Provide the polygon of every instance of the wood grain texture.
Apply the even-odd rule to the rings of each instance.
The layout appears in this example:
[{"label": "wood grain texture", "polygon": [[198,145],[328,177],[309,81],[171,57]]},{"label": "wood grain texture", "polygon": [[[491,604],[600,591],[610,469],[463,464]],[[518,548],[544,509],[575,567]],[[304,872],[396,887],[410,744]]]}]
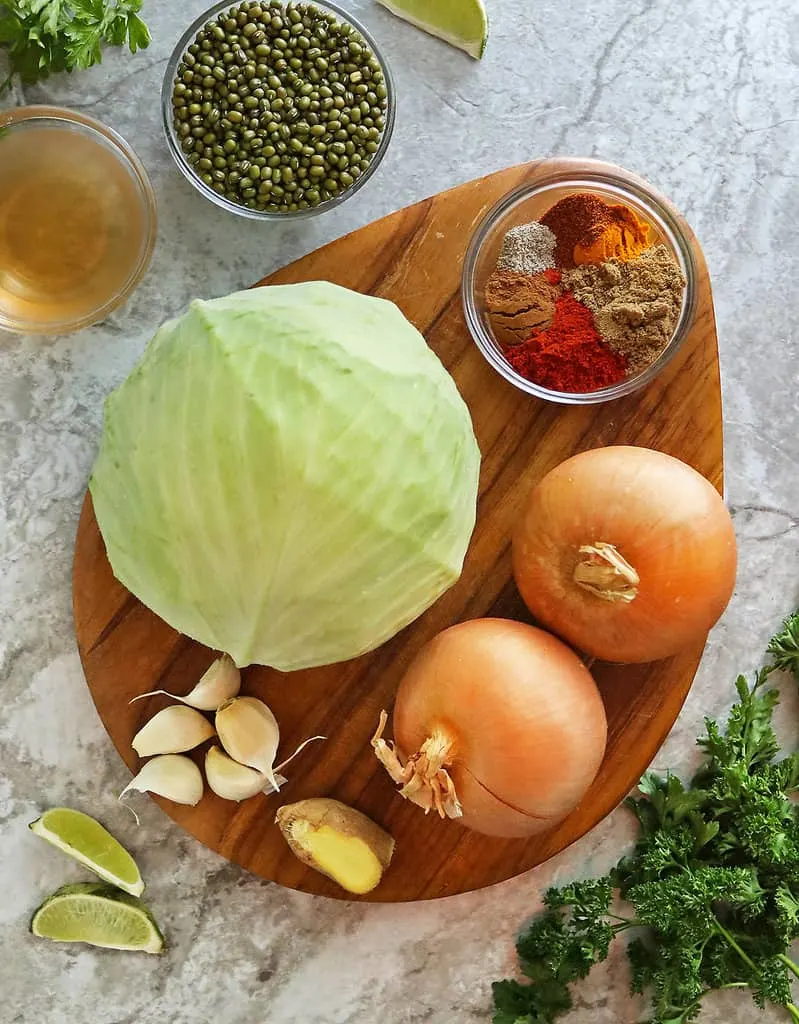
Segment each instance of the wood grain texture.
[{"label": "wood grain texture", "polygon": [[[313,733],[329,736],[327,743],[304,752],[290,768],[290,782],[279,796],[254,798],[237,806],[208,793],[195,809],[157,800],[167,814],[211,848],[264,878],[308,892],[341,898],[347,894],[294,859],[272,821],[279,804],[324,794],[353,804],[391,832],[398,843],[395,858],[382,884],[366,900],[399,901],[440,897],[496,883],[536,866],[584,834],[619,804],[649,764],[680,711],[702,653],[702,643],[667,661],[639,666],[595,665],[593,670],[607,706],[609,745],[599,777],[579,808],[555,830],[528,840],[497,840],[470,833],[456,823],[430,818],[395,794],[391,782],[373,758],[368,742],[382,707],[390,708],[399,680],[418,648],[441,629],[465,618],[489,615],[530,620],[511,579],[510,531],[531,484],[566,457],[584,449],[620,442],[652,447],[681,458],[722,488],[722,425],[716,336],[711,292],[704,260],[691,234],[699,270],[698,316],[682,350],[650,388],[623,400],[592,407],[561,407],[529,398],[498,377],[481,356],[464,326],[459,289],[463,255],[472,231],[487,209],[509,189],[569,163],[550,161],[513,168],[464,185],[380,220],[286,267],[261,283],[287,283],[320,278],[394,300],[442,358],[470,407],[483,458],[477,524],[461,580],[422,617],[374,653],[340,665],[288,674],[257,666],[244,670],[243,692],[262,697],[273,709],[282,728],[281,755]],[[76,535],[74,607],[78,644],[88,684],[102,720],[131,771],[139,766],[129,743],[136,730],[168,701],[158,696],[129,706],[129,698],[155,688],[187,693],[215,654],[175,632],[132,597],[112,576],[88,495]]]}]

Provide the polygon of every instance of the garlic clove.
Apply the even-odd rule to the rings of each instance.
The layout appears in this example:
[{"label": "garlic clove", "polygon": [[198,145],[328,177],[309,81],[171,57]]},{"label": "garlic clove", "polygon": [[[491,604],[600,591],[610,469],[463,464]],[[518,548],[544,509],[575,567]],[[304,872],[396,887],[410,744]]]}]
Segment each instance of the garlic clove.
[{"label": "garlic clove", "polygon": [[[249,697],[235,697],[218,709],[215,720],[218,735],[229,760],[258,774],[267,785],[261,785],[259,790],[269,793],[277,791],[287,781],[280,773],[309,743],[326,737],[316,735],[304,741],[291,756],[275,768],[274,764],[276,757],[280,738],[277,720],[269,707],[257,698]],[[255,785],[255,780],[249,777],[247,783],[240,782],[243,791],[249,792],[250,787]],[[235,770],[226,765],[230,774]],[[219,759],[215,757],[214,761],[219,763]],[[239,773],[242,780],[244,773]]]},{"label": "garlic clove", "polygon": [[275,792],[264,774],[232,759],[219,747],[214,745],[207,752],[205,762],[206,779],[211,790],[223,799],[235,801],[243,801],[264,791]]},{"label": "garlic clove", "polygon": [[214,711],[227,701],[239,693],[241,682],[240,672],[230,655],[224,654],[213,662],[189,694],[182,696],[169,693],[163,690],[150,691],[133,698],[130,703],[156,694],[167,696],[199,710]]},{"label": "garlic clove", "polygon": [[233,760],[254,769],[264,775],[275,791],[280,785],[275,776],[274,764],[279,742],[279,726],[272,711],[262,701],[252,697],[235,697],[224,704],[217,710],[215,721],[217,733],[225,751]]},{"label": "garlic clove", "polygon": [[176,803],[193,806],[202,798],[204,786],[200,770],[190,758],[175,754],[165,754],[153,758],[145,763],[140,771],[125,788],[119,796],[120,801],[129,791],[148,792],[159,795]]},{"label": "garlic clove", "polygon": [[201,710],[214,711],[221,705],[238,694],[241,686],[241,676],[240,671],[233,660],[229,655],[225,654],[213,662],[184,701]]},{"label": "garlic clove", "polygon": [[192,749],[215,735],[213,726],[200,712],[190,707],[178,705],[169,707],[158,713],[137,732],[132,741],[132,747],[141,758],[155,755],[180,753]]}]

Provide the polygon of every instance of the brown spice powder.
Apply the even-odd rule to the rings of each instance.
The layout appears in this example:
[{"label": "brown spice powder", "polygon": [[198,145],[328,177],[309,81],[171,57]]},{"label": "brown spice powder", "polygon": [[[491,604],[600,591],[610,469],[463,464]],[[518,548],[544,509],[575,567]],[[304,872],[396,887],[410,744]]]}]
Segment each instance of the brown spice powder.
[{"label": "brown spice powder", "polygon": [[547,328],[552,322],[556,301],[562,291],[559,283],[560,273],[550,270],[531,275],[508,270],[495,270],[486,284],[485,297],[489,321],[497,341],[504,346],[520,344],[528,339],[534,330]]},{"label": "brown spice powder", "polygon": [[588,247],[597,240],[603,232],[613,221],[612,207],[596,195],[589,193],[574,193],[565,197],[553,205],[539,221],[549,228],[556,236],[555,262],[558,267],[570,268],[575,266],[574,251],[577,244]]},{"label": "brown spice powder", "polygon": [[686,282],[668,247],[662,244],[645,251],[639,258],[628,261],[613,259],[601,264],[585,264],[563,273],[563,284],[576,298],[593,312],[597,328],[608,346],[627,360],[628,376],[633,376],[652,364],[669,342],[678,321]]}]

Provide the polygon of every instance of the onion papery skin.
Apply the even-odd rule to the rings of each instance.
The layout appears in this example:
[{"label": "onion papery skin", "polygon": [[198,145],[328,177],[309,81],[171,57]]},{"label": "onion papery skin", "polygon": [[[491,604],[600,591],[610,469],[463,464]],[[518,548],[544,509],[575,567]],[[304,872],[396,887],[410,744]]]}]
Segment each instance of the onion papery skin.
[{"label": "onion papery skin", "polygon": [[549,829],[577,806],[596,776],[605,751],[607,728],[603,702],[589,670],[575,654],[558,639],[540,629],[510,620],[486,618],[467,621],[443,631],[420,651],[401,682],[394,710],[394,739],[403,761],[416,752],[436,731],[450,740],[450,753],[445,767],[451,776],[463,810],[459,823],[487,835],[510,837],[528,836]]},{"label": "onion papery skin", "polygon": [[[554,468],[533,488],[513,538],[513,572],[522,597],[538,622],[584,653],[606,661],[640,663],[670,657],[691,644],[703,641],[726,607],[735,587],[737,552],[733,523],[721,496],[701,474],[675,458],[653,450],[627,446],[614,446],[582,452]],[[582,545],[611,544],[638,575],[637,595],[629,602],[603,600],[573,581]]]}]

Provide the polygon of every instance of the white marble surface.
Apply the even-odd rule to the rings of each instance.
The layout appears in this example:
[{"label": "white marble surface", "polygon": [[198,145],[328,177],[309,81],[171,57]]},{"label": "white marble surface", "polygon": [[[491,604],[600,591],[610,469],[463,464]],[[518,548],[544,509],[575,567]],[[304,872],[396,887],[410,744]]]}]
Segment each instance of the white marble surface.
[{"label": "white marble surface", "polygon": [[[799,14],[793,0],[597,0],[570,4],[551,0],[487,0],[494,27],[485,59],[479,64],[394,20],[371,0],[343,0],[368,22],[392,61],[400,96],[396,136],[383,168],[352,204],[297,227],[259,227],[214,210],[192,191],[170,164],[159,127],[158,94],[166,57],[187,22],[203,10],[204,0],[147,1],[144,9],[155,39],[148,53],[108,56],[102,68],[56,79],[0,102],[55,102],[88,111],[117,128],[136,148],[152,176],[159,202],[160,234],[152,270],[127,307],[102,325],[65,339],[0,337],[0,673],[4,705],[0,723],[0,1019],[17,1024],[205,1024],[422,1024],[489,1020],[490,982],[513,968],[513,935],[551,881],[604,870],[628,844],[632,824],[621,810],[547,867],[490,890],[421,906],[358,906],[317,900],[260,882],[201,847],[146,801],[139,831],[112,799],[129,777],[93,711],[75,650],[70,608],[70,564],[77,514],[97,442],[103,397],[125,376],[156,326],[195,295],[221,295],[357,226],[443,188],[518,161],[546,154],[594,155],[624,164],[649,178],[683,208],[704,245],[715,287],[724,385],[728,495],[738,524],[741,564],[738,592],[713,638],[685,709],[656,764],[681,769],[690,764],[703,715],[725,712],[734,673],[753,666],[778,619],[799,603],[799,381],[795,322],[799,316],[799,218],[796,214],[799,147]],[[95,810],[136,851],[172,950],[162,959],[54,947],[27,936],[27,917],[46,893],[83,873],[27,832],[25,825],[45,806],[61,803]],[[580,989],[574,1024],[633,1022],[642,1010],[625,996],[625,963],[617,956]],[[709,1003],[703,1022],[777,1020],[738,996]]]}]

